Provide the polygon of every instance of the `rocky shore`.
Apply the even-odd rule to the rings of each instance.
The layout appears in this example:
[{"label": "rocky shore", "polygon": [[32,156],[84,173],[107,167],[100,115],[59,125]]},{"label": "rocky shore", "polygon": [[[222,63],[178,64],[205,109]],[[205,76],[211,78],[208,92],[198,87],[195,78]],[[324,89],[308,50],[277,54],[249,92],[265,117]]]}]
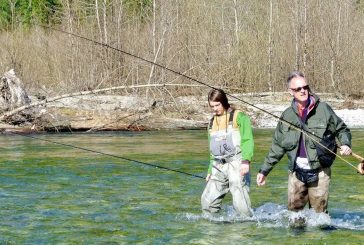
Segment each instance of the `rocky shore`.
[{"label": "rocky shore", "polygon": [[[87,132],[106,131],[119,131],[126,130],[130,131],[163,130],[205,129],[211,115],[205,97],[179,97],[172,100],[148,100],[135,96],[104,95],[91,94],[64,98],[37,106],[31,110],[33,119],[31,122],[21,121],[16,125],[3,123],[0,128],[3,132],[10,131],[33,132],[48,132],[79,131]],[[254,107],[237,100],[231,99],[230,102],[250,116],[254,128],[274,128],[277,122],[275,118],[260,109],[267,111],[277,116],[290,104],[290,97],[285,93],[276,93],[274,94],[240,94],[235,96],[250,104],[254,105]],[[344,120],[349,127],[356,128],[364,128],[364,102],[360,100],[342,100],[330,98],[330,95],[320,94],[321,98],[332,106],[337,114]],[[33,103],[38,98],[30,96]]]},{"label": "rocky shore", "polygon": [[[168,92],[158,97],[129,93],[122,95],[111,94],[115,91],[124,91],[131,90],[130,86],[111,87],[92,91],[84,91],[60,95],[48,98],[44,95],[30,95],[25,89],[21,80],[16,75],[12,68],[1,77],[0,92],[0,131],[45,132],[81,131],[85,132],[108,131],[119,131],[126,130],[131,131],[164,130],[201,129],[206,128],[211,115],[205,96],[174,96]],[[286,92],[278,92],[274,93],[256,93],[234,94],[230,95],[229,102],[235,107],[250,116],[253,127],[258,128],[274,128],[280,115],[291,103],[291,96]],[[322,100],[328,102],[349,127],[364,128],[364,106],[363,91],[356,98],[338,99],[332,94],[318,94]],[[137,85],[133,88],[145,89],[146,85]],[[157,85],[168,91],[165,84]],[[151,87],[156,88],[156,84]]]}]

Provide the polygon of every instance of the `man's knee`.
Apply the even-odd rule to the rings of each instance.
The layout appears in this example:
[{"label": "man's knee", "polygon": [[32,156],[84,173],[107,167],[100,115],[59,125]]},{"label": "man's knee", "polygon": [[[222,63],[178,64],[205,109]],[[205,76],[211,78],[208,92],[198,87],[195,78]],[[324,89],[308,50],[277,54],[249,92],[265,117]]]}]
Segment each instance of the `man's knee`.
[{"label": "man's knee", "polygon": [[294,195],[289,195],[288,200],[288,210],[293,211],[299,211],[303,209],[308,201],[307,194],[301,193],[297,193]]},{"label": "man's knee", "polygon": [[290,202],[289,204],[288,202],[288,210],[292,211],[297,212],[301,210],[303,210],[305,205],[300,204],[296,203],[294,203]]},{"label": "man's knee", "polygon": [[313,208],[317,213],[326,212],[327,212],[328,202],[326,198],[318,197],[320,198],[310,197],[310,208]]}]

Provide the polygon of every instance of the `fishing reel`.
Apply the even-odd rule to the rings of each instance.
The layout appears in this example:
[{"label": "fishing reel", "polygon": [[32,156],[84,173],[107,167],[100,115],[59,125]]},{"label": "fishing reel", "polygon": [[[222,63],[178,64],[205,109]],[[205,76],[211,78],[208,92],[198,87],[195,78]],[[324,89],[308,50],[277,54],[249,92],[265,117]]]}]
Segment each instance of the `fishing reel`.
[{"label": "fishing reel", "polygon": [[364,175],[364,159],[362,162],[358,164],[357,168],[358,172],[362,175]]},{"label": "fishing reel", "polygon": [[360,161],[360,162],[357,167],[358,174],[359,173],[361,173],[359,174],[364,175],[364,158],[352,152],[351,155]]}]

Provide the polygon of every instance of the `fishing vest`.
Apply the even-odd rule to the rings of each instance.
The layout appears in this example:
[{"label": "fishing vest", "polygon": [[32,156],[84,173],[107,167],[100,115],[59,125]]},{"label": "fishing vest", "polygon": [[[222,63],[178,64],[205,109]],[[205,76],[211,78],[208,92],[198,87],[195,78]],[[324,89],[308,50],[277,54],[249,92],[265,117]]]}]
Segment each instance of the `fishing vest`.
[{"label": "fishing vest", "polygon": [[[225,115],[219,117],[215,116],[211,118],[209,125],[210,147],[210,153],[215,160],[228,159],[233,157],[241,153],[240,143],[241,139],[240,135],[239,128],[234,128],[234,114],[235,110],[228,110]],[[225,119],[224,121],[221,119]]]}]

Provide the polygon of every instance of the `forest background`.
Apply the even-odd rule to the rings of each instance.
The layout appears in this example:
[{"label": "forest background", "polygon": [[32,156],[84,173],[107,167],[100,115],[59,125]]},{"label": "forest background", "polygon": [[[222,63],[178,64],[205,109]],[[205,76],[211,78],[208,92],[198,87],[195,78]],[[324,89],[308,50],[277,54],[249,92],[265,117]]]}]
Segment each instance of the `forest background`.
[{"label": "forest background", "polygon": [[323,93],[332,93],[335,97],[345,99],[362,99],[364,95],[364,41],[364,0],[283,0],[279,1],[265,0],[117,0],[0,0],[0,67],[2,71],[14,69],[22,81],[29,94],[44,98],[63,94],[117,87],[122,89],[108,90],[107,94],[134,95],[147,101],[172,101],[181,96],[205,96],[208,89],[183,76],[179,76],[162,68],[86,40],[45,27],[47,26],[82,36],[141,57],[213,86],[222,88],[231,93],[274,93],[286,91],[286,78],[290,71],[299,70],[305,73],[315,91]]}]

